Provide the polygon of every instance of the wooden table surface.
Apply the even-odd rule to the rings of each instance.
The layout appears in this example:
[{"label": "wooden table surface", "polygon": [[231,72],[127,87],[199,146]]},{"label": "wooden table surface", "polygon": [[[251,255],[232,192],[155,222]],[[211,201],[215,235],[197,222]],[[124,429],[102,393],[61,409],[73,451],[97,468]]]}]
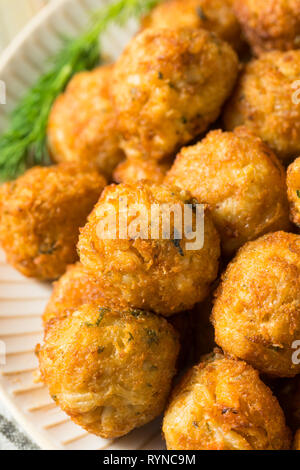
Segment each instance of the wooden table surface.
[{"label": "wooden table surface", "polygon": [[5,47],[31,18],[36,13],[51,0],[0,0],[0,53]]}]

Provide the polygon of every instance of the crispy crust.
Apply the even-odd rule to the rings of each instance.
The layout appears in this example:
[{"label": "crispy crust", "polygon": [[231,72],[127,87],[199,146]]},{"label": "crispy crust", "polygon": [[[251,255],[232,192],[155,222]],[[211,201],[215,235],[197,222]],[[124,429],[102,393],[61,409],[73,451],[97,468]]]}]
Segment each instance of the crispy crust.
[{"label": "crispy crust", "polygon": [[95,302],[80,308],[67,317],[54,319],[47,323],[43,347],[39,346],[37,350],[42,378],[56,402],[75,422],[90,432],[105,438],[111,438],[125,435],[133,429],[151,421],[163,411],[170,389],[179,348],[178,338],[173,328],[161,317],[150,313],[133,310],[121,310],[113,309],[102,303]]},{"label": "crispy crust", "polygon": [[238,68],[238,59],[231,47],[213,34],[201,29],[146,29],[131,41],[115,65],[113,77],[112,92],[118,117],[118,125],[122,138],[121,145],[128,157],[161,159],[173,155],[181,146],[206,130],[220,113],[222,105],[231,92],[237,76]]},{"label": "crispy crust", "polygon": [[[133,185],[112,185],[106,188],[98,203],[88,219],[88,223],[81,232],[79,243],[80,259],[85,266],[99,276],[99,281],[103,284],[109,295],[122,299],[134,308],[140,308],[153,311],[168,316],[193,307],[195,303],[204,299],[209,294],[209,286],[217,276],[219,252],[219,237],[213,224],[208,210],[205,211],[204,230],[204,246],[200,249],[188,249],[185,235],[179,244],[170,239],[163,239],[161,232],[158,239],[151,238],[150,228],[151,208],[152,204],[160,205],[165,204],[169,205],[177,204],[182,213],[184,204],[191,201],[190,194],[177,188],[172,188],[143,181]],[[127,199],[128,207],[139,205],[143,207],[142,214],[148,214],[148,224],[142,234],[143,238],[131,237],[120,239],[116,231],[116,239],[110,240],[97,237],[99,223],[103,223],[108,214],[116,213],[116,220],[119,220],[119,203]],[[132,221],[129,217],[127,225],[128,230]],[[173,233],[173,222],[169,234]]]},{"label": "crispy crust", "polygon": [[77,164],[65,163],[49,167],[36,167],[28,171],[14,182],[6,183],[2,189],[1,217],[0,222],[0,242],[6,254],[8,262],[26,276],[46,280],[56,279],[64,273],[68,264],[76,262],[78,258],[76,247],[79,234],[79,228],[85,224],[88,215],[97,201],[106,183],[105,179],[93,168],[82,167]]},{"label": "crispy crust", "polygon": [[113,66],[101,66],[93,71],[79,73],[71,80],[65,92],[57,98],[50,114],[48,126],[48,142],[50,151],[55,162],[65,162],[94,163],[109,180],[114,169],[124,157],[119,145],[119,137],[116,130],[115,115],[111,101],[109,88]]},{"label": "crispy crust", "polygon": [[234,49],[240,50],[243,44],[240,26],[234,13],[232,8],[233,0],[168,0],[158,5],[142,22],[143,28],[174,28],[179,27],[202,28],[215,33],[223,40],[229,42]]},{"label": "crispy crust", "polygon": [[295,84],[300,74],[300,51],[295,50],[286,52],[276,51],[264,54],[259,59],[251,61],[245,68],[239,79],[236,89],[225,109],[224,122],[227,130],[232,130],[239,125],[246,125],[265,142],[266,142],[282,161],[288,162],[300,154],[300,107],[297,103],[298,97]]},{"label": "crispy crust", "polygon": [[300,0],[234,0],[233,10],[241,24],[245,36],[252,47],[253,52],[257,55],[273,50],[280,50],[284,51],[292,49],[298,49],[300,46]]},{"label": "crispy crust", "polygon": [[53,318],[65,316],[84,304],[98,300],[101,304],[105,299],[105,294],[94,277],[92,273],[85,269],[80,263],[76,263],[76,264],[69,266],[65,274],[54,284],[54,288],[43,315],[44,325]]},{"label": "crispy crust", "polygon": [[246,242],[256,238],[268,232],[289,229],[288,204],[286,193],[285,171],[274,154],[261,140],[245,127],[240,127],[235,129],[233,133],[218,130],[210,132],[203,141],[193,146],[182,149],[178,155],[174,164],[166,176],[165,183],[175,185],[190,191],[192,195],[201,201],[209,205],[215,225],[221,237],[223,251],[227,255],[231,255]]},{"label": "crispy crust", "polygon": [[170,167],[170,163],[158,162],[154,160],[134,159],[128,159],[118,165],[114,172],[113,178],[115,182],[120,183],[128,183],[133,184],[141,180],[145,179],[152,182],[157,183],[163,183],[166,173]]},{"label": "crispy crust", "polygon": [[269,388],[263,384],[259,377],[258,372],[244,362],[225,357],[217,352],[215,356],[210,357],[188,372],[174,391],[164,417],[163,430],[168,450],[273,450],[288,449],[290,445],[290,432],[286,426],[283,413],[276,399]]},{"label": "crispy crust", "polygon": [[223,275],[222,281],[217,291],[212,316],[215,332],[216,343],[228,353],[245,360],[264,373],[281,377],[292,377],[300,373],[300,365],[293,359],[295,351],[293,343],[300,338],[300,236],[283,232],[277,232],[266,235],[255,241],[247,244],[240,250]]}]

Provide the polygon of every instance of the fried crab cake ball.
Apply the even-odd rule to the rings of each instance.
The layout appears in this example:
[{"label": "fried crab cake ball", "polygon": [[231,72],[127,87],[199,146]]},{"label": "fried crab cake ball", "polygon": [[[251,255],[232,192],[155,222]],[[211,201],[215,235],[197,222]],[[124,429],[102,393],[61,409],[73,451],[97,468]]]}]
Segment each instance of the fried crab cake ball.
[{"label": "fried crab cake ball", "polygon": [[[53,318],[62,318],[72,313],[85,304],[96,302],[102,304],[107,301],[107,294],[100,289],[98,281],[93,277],[93,273],[87,271],[80,263],[76,263],[68,268],[67,272],[55,283],[53,292],[47,305],[43,316],[44,326]],[[182,368],[193,363],[194,352],[194,348],[191,344],[191,340],[195,327],[195,317],[194,313],[188,312],[183,312],[169,318],[170,323],[178,333],[181,347],[177,363],[178,368]],[[119,299],[109,299],[110,306],[114,305],[123,308],[128,307],[124,304],[122,307]]]},{"label": "fried crab cake ball", "polygon": [[276,399],[269,388],[260,380],[258,372],[244,362],[226,357],[218,353],[210,356],[187,373],[174,391],[164,417],[163,430],[168,450],[275,450],[288,449],[290,445],[290,432],[286,426],[283,413]]},{"label": "fried crab cake ball", "polygon": [[29,170],[14,182],[6,183],[2,189],[3,197],[0,218],[0,242],[9,262],[24,275],[42,280],[51,280],[56,279],[64,273],[68,264],[74,263],[78,258],[76,247],[79,235],[79,228],[85,224],[87,217],[93,208],[106,184],[105,179],[94,169],[90,167],[83,167],[73,163],[65,163],[48,167],[35,167]]},{"label": "fried crab cake ball", "polygon": [[[197,204],[186,191],[142,181],[134,185],[126,184],[108,186],[88,219],[86,226],[82,229],[78,247],[82,264],[97,275],[107,294],[126,302],[132,307],[145,309],[167,316],[192,308],[195,303],[204,299],[209,292],[209,286],[217,276],[220,251],[218,234],[213,224],[209,211],[205,208],[203,216]],[[189,213],[190,217],[184,215],[185,210]]]},{"label": "fried crab cake ball", "polygon": [[211,123],[215,121],[220,113],[222,105],[231,92],[237,76],[238,68],[238,59],[231,47],[213,34],[201,29],[147,29],[132,40],[115,65],[112,92],[118,116],[118,127],[122,135],[121,146],[128,157],[160,159],[173,155],[181,146],[206,130]]},{"label": "fried crab cake ball", "polygon": [[298,49],[300,46],[300,0],[235,0],[233,3],[233,8],[241,25],[246,38],[251,46],[253,51],[257,55],[272,50],[281,50]]},{"label": "fried crab cake ball", "polygon": [[215,332],[216,343],[225,351],[248,362],[260,371],[273,376],[286,377],[292,377],[300,373],[300,364],[293,360],[295,351],[295,341],[300,340],[300,236],[283,232],[277,232],[273,234],[268,234],[253,242],[246,244],[240,251],[224,273],[222,282],[217,291],[212,316]]},{"label": "fried crab cake ball", "polygon": [[197,28],[202,28],[215,33],[223,40],[229,42],[234,49],[240,49],[242,44],[240,26],[234,13],[232,8],[233,0],[167,0],[158,5],[143,21],[143,27],[160,28],[178,28],[182,27]]},{"label": "fried crab cake ball", "polygon": [[193,146],[182,149],[166,178],[165,183],[188,189],[194,197],[209,205],[215,225],[221,237],[223,251],[227,255],[231,255],[246,242],[270,231],[284,230],[289,228],[288,204],[286,193],[285,171],[273,153],[261,140],[245,127],[241,127],[232,132],[224,132],[217,130],[210,132],[205,139]]},{"label": "fried crab cake ball", "polygon": [[96,164],[101,172],[110,179],[114,169],[124,157],[123,153],[119,147],[119,139],[115,124],[115,115],[109,93],[109,87],[113,66],[102,66],[92,71],[79,73],[72,79],[65,92],[58,97],[50,114],[48,126],[48,140],[50,151],[55,162],[73,161],[78,162],[90,162]]},{"label": "fried crab cake ball", "polygon": [[170,163],[157,162],[156,160],[132,159],[128,159],[123,162],[119,164],[115,171],[113,176],[115,182],[120,183],[128,183],[133,184],[140,180],[145,180],[145,179],[158,184],[163,183],[166,174],[170,167]]},{"label": "fried crab cake ball", "polygon": [[254,131],[263,141],[269,145],[281,160],[288,162],[300,154],[300,107],[298,103],[298,92],[295,88],[300,75],[300,50],[284,52],[276,51],[262,55],[259,59],[251,61],[245,68],[241,75],[236,89],[225,110],[224,121],[227,130],[231,130],[240,125],[245,125]]},{"label": "fried crab cake ball", "polygon": [[59,406],[77,423],[88,431],[104,438],[111,438],[125,435],[133,429],[151,421],[163,411],[170,389],[172,379],[175,373],[175,365],[179,349],[177,334],[165,319],[154,314],[135,310],[113,310],[96,302],[83,306],[67,317],[54,319],[47,324],[43,346],[37,348],[42,379],[49,389],[51,395]]},{"label": "fried crab cake ball", "polygon": [[66,272],[54,285],[54,289],[47,305],[43,316],[43,320],[45,324],[53,318],[65,316],[84,304],[93,302],[94,301],[103,302],[106,296],[93,276],[93,274],[87,271],[80,263],[76,263],[76,264],[69,266]]},{"label": "fried crab cake ball", "polygon": [[288,197],[290,204],[291,215],[291,220],[300,228],[300,158],[297,158],[289,167],[287,173],[287,177]]}]

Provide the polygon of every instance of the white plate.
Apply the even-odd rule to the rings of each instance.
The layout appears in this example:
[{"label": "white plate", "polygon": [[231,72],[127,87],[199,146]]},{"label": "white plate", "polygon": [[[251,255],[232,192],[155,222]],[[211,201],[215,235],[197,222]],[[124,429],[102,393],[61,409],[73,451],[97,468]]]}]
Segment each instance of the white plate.
[{"label": "white plate", "polygon": [[[43,385],[34,382],[34,372],[37,367],[37,360],[34,354],[35,345],[42,339],[41,315],[51,292],[51,286],[26,279],[6,264],[4,255],[0,251],[0,363],[3,359],[2,352],[4,345],[6,349],[6,365],[0,365],[0,394],[17,420],[37,444],[44,449],[88,450],[103,449],[163,449],[164,445],[160,435],[161,424],[159,419],[140,429],[135,430],[127,436],[114,440],[104,440],[88,433],[71,421],[67,415],[57,408]],[[4,80],[7,86],[7,105],[0,105],[0,132],[5,128],[9,111],[16,105],[20,97],[42,72],[50,55],[57,50],[61,42],[60,33],[76,35],[86,24],[90,10],[109,2],[109,0],[59,0],[52,3],[33,19],[4,53],[0,59],[0,80]],[[103,41],[104,52],[113,57],[117,57],[135,29],[134,22],[122,30],[116,27],[110,29]]]}]

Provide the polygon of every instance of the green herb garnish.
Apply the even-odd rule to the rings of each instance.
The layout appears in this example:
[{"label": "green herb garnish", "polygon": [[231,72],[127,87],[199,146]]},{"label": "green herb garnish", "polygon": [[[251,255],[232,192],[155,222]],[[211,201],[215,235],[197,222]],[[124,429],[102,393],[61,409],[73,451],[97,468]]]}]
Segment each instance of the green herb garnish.
[{"label": "green herb garnish", "polygon": [[103,319],[104,315],[111,310],[109,308],[105,308],[101,307],[99,309],[99,316],[96,322],[96,326],[98,327]]},{"label": "green herb garnish", "polygon": [[137,318],[140,316],[145,314],[146,313],[142,310],[138,309],[131,309],[130,312],[131,315]]},{"label": "green herb garnish", "polygon": [[99,348],[98,346],[97,353],[100,354],[103,352],[105,348],[101,346]]},{"label": "green herb garnish", "polygon": [[51,163],[47,147],[47,129],[48,117],[55,99],[62,93],[73,75],[84,70],[92,69],[101,62],[101,53],[99,45],[99,36],[113,23],[123,25],[132,17],[138,18],[146,14],[162,0],[118,0],[100,9],[92,15],[90,27],[75,39],[64,39],[64,44],[60,52],[53,57],[50,62],[48,72],[39,78],[36,83],[23,98],[12,114],[9,128],[0,138],[0,181],[12,179],[24,172],[26,168],[36,165],[47,165]]},{"label": "green herb garnish", "polygon": [[147,337],[147,341],[148,345],[157,344],[159,343],[159,339],[157,333],[153,330],[149,329],[145,329]]},{"label": "green herb garnish", "polygon": [[129,336],[128,343],[132,341],[134,338],[131,332],[129,332]]},{"label": "green herb garnish", "polygon": [[203,21],[206,21],[207,19],[207,17],[203,10],[201,6],[198,6],[196,9],[198,17]]},{"label": "green herb garnish", "polygon": [[300,190],[298,190],[296,191],[298,198],[300,198]]}]

